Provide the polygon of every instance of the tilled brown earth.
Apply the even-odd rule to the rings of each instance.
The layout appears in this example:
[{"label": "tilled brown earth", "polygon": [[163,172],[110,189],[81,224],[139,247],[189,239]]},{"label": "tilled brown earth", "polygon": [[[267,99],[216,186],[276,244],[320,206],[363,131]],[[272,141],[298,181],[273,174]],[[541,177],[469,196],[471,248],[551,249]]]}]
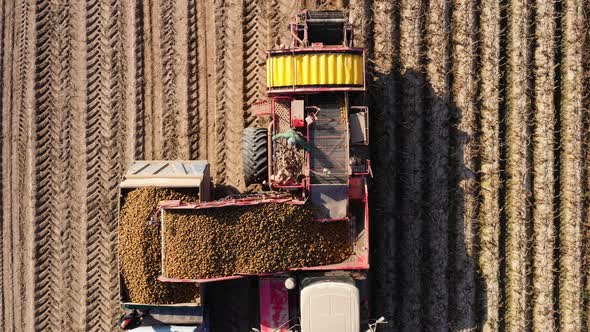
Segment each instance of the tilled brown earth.
[{"label": "tilled brown earth", "polygon": [[324,265],[341,262],[351,255],[351,226],[347,221],[325,223],[313,222],[312,212],[308,206],[303,206],[284,204],[266,204],[246,207],[235,207],[187,211],[168,211],[164,223],[164,268],[166,277],[194,279],[228,276],[238,273],[246,274],[284,271],[289,268]]},{"label": "tilled brown earth", "polygon": [[149,222],[157,207],[159,201],[166,200],[181,200],[190,202],[196,200],[196,195],[186,191],[163,189],[149,187],[134,190],[128,194],[121,209],[119,225],[119,258],[125,301],[136,303],[157,304],[188,303],[198,301],[199,295],[199,287],[195,284],[166,284],[157,280],[160,274],[161,251],[160,228]]},{"label": "tilled brown earth", "polygon": [[[590,200],[583,194],[590,190],[587,162],[589,93],[587,1],[563,0],[557,7],[542,1],[371,1],[361,0],[145,1],[93,0],[85,1],[4,1],[0,7],[2,46],[0,54],[2,121],[2,260],[0,330],[110,331],[120,314],[117,260],[117,219],[118,183],[132,159],[208,159],[214,180],[228,191],[244,189],[240,151],[243,127],[262,126],[249,105],[266,95],[264,64],[267,49],[290,42],[286,24],[295,10],[318,7],[347,9],[355,25],[355,45],[367,48],[367,88],[371,117],[371,153],[375,178],[371,195],[371,260],[370,301],[374,316],[385,316],[391,323],[379,328],[385,331],[472,330],[587,330],[590,325],[589,226]],[[221,322],[248,308],[230,288],[217,287]],[[212,331],[245,331],[247,327],[216,328]]]}]

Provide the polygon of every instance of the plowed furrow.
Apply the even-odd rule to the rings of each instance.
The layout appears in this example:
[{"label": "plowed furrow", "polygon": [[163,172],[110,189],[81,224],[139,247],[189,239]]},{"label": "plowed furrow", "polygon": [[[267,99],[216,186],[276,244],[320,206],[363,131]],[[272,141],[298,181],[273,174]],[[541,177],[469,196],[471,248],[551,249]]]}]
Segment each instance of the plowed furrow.
[{"label": "plowed furrow", "polygon": [[[582,114],[584,119],[583,122],[583,131],[582,135],[583,143],[582,165],[583,175],[583,190],[590,193],[590,75],[587,75],[590,71],[590,41],[588,34],[590,27],[586,24],[584,29],[586,37],[584,43],[584,51],[582,55],[582,66],[584,73],[583,87],[582,91],[584,96],[583,101],[584,109]],[[583,324],[582,331],[590,331],[590,274],[586,271],[590,271],[590,224],[585,222],[582,227],[582,267],[584,271],[582,275],[584,300],[582,310]],[[590,197],[586,194],[583,200],[583,220],[587,220],[590,215]],[[590,13],[590,4],[585,3],[583,7],[583,13]]]},{"label": "plowed furrow", "polygon": [[318,8],[332,10],[340,9],[344,9],[345,7],[345,0],[317,0],[316,2]]},{"label": "plowed furrow", "polygon": [[[71,129],[69,121],[73,112],[68,94],[73,90],[68,80],[71,73],[71,51],[69,6],[65,4],[52,6],[45,2],[37,4],[37,46],[36,65],[38,69],[36,77],[36,116],[40,121],[36,127],[36,183],[37,193],[36,197],[35,248],[36,269],[35,292],[38,303],[35,307],[35,327],[42,329],[80,329],[79,321],[81,305],[79,298],[81,290],[80,284],[84,279],[82,267],[78,265],[79,259],[72,259],[81,249],[78,242],[71,237],[71,229],[76,228],[80,215],[76,215],[77,208],[69,205],[71,196],[78,196],[69,192],[74,183],[68,183],[72,178],[67,162],[71,160],[69,141]],[[68,215],[75,218],[69,220]],[[53,290],[48,292],[46,288]]]},{"label": "plowed furrow", "polygon": [[13,307],[14,303],[11,287],[13,278],[12,274],[13,258],[11,254],[4,254],[13,250],[12,227],[13,209],[11,193],[13,186],[13,182],[12,167],[15,157],[12,153],[13,144],[15,140],[10,138],[16,128],[14,125],[16,115],[11,111],[14,100],[13,87],[14,78],[13,73],[15,66],[13,66],[14,52],[15,29],[14,8],[13,4],[8,4],[4,1],[2,5],[3,11],[3,17],[6,24],[3,28],[2,66],[3,70],[2,75],[2,135],[2,242],[2,292],[2,303],[10,303],[2,306],[2,322],[7,328],[12,326],[14,321]]},{"label": "plowed furrow", "polygon": [[[217,32],[218,40],[216,47],[218,63],[216,72],[217,76],[216,86],[217,110],[215,127],[216,141],[216,180],[237,187],[242,184],[241,173],[242,162],[240,153],[242,140],[243,120],[242,105],[243,107],[242,84],[243,80],[242,45],[241,41],[243,37],[241,25],[242,19],[242,11],[240,7],[241,2],[229,1],[216,7],[216,18],[218,23],[223,22]],[[230,6],[232,10],[225,8]]]},{"label": "plowed furrow", "polygon": [[500,1],[489,1],[482,6],[481,23],[481,94],[481,122],[480,153],[481,163],[480,168],[481,180],[481,204],[479,212],[479,265],[485,285],[485,303],[487,307],[485,321],[483,327],[484,331],[494,331],[499,330],[501,301],[500,274],[500,256],[499,195],[500,186],[499,177],[499,142],[500,64],[500,40],[501,36],[500,19]]},{"label": "plowed furrow", "polygon": [[215,151],[215,162],[213,166],[216,182],[224,183],[228,182],[225,166],[226,149],[225,144],[220,142],[226,142],[226,131],[227,127],[225,123],[227,115],[227,109],[225,95],[227,93],[226,80],[227,62],[228,34],[227,24],[229,24],[227,17],[227,11],[225,6],[219,5],[214,8],[216,27],[216,34],[218,37],[215,42],[215,49],[216,53],[215,84],[216,115],[214,118],[214,133],[215,137],[214,141]]},{"label": "plowed furrow", "polygon": [[108,301],[104,309],[108,312],[101,324],[113,323],[117,317],[119,310],[117,304],[120,303],[116,254],[117,243],[116,222],[116,212],[118,196],[118,185],[126,166],[129,162],[127,147],[128,129],[128,109],[130,105],[128,99],[129,76],[128,65],[130,56],[125,49],[131,47],[125,29],[128,9],[123,8],[128,5],[124,1],[116,0],[111,0],[110,7],[110,15],[108,25],[108,30],[110,58],[110,85],[109,134],[107,143],[109,153],[108,178],[108,189],[106,206],[108,213],[105,220],[107,224],[105,238],[105,245],[110,251],[106,257],[108,272],[108,277],[104,279],[109,288],[109,293],[104,294]]},{"label": "plowed furrow", "polygon": [[402,1],[400,11],[400,63],[402,79],[402,89],[401,134],[402,140],[401,163],[402,193],[400,211],[400,221],[402,225],[401,252],[401,315],[402,331],[414,331],[421,330],[423,325],[422,306],[423,286],[422,288],[423,234],[424,220],[423,209],[424,155],[423,156],[424,104],[422,90],[425,84],[422,53],[423,43],[421,30],[424,26],[423,15],[424,3],[420,1]]},{"label": "plowed furrow", "polygon": [[174,13],[175,7],[173,1],[163,1],[161,10],[162,14],[162,42],[163,64],[163,107],[162,111],[163,115],[163,133],[164,137],[163,141],[162,156],[165,159],[175,159],[178,154],[178,142],[177,138],[178,116],[178,103],[175,92],[177,83],[174,71],[174,62],[178,56],[174,47],[174,37],[176,33],[174,22]]},{"label": "plowed furrow", "polygon": [[584,92],[583,52],[585,31],[584,22],[584,14],[582,4],[575,1],[564,1],[564,15],[562,19],[562,29],[564,35],[562,43],[562,71],[561,108],[560,112],[561,120],[561,168],[560,172],[561,182],[560,243],[560,276],[559,303],[561,312],[560,317],[560,330],[565,331],[580,331],[582,327],[581,315],[582,303],[581,229],[582,219],[582,115]]},{"label": "plowed furrow", "polygon": [[134,23],[135,29],[135,45],[134,49],[135,61],[135,75],[134,79],[135,89],[135,106],[136,104],[134,127],[134,142],[135,146],[134,153],[134,158],[139,160],[146,159],[146,102],[146,95],[145,62],[145,39],[144,34],[146,33],[144,25],[144,17],[146,14],[144,6],[144,1],[140,0],[136,0],[135,5],[135,19]]},{"label": "plowed furrow", "polygon": [[[354,25],[354,45],[357,47],[368,47],[370,42],[366,39],[372,37],[369,30],[373,22],[371,20],[371,10],[370,3],[365,0],[350,0],[348,5],[349,11],[349,15]],[[394,15],[399,16],[399,9],[396,9],[393,13]],[[400,8],[397,5],[396,8]],[[396,29],[399,30],[399,27]]]},{"label": "plowed furrow", "polygon": [[[8,318],[13,329],[33,329],[34,319],[32,298],[34,298],[34,278],[32,257],[34,241],[33,226],[34,222],[33,187],[35,179],[30,176],[33,172],[33,163],[31,150],[34,143],[32,133],[34,104],[33,104],[35,68],[35,4],[33,0],[14,2],[14,22],[13,49],[14,53],[12,79],[12,109],[14,113],[12,127],[12,144],[10,158],[12,159],[11,200],[9,235],[12,239],[12,246],[7,252],[11,257],[11,265],[7,268],[11,275],[11,284],[7,285],[12,297],[12,302],[8,304],[11,317]],[[23,297],[30,300],[22,301]]]},{"label": "plowed furrow", "polygon": [[60,26],[59,31],[61,43],[60,62],[62,69],[60,73],[59,80],[62,91],[60,106],[63,122],[63,128],[60,133],[59,144],[61,148],[59,157],[63,162],[63,180],[60,184],[60,190],[63,194],[63,201],[64,210],[61,231],[62,252],[60,257],[64,271],[62,285],[66,290],[63,304],[60,310],[62,317],[62,329],[71,330],[80,330],[84,329],[86,269],[85,258],[85,236],[86,225],[83,204],[83,198],[85,193],[83,148],[83,101],[85,88],[83,80],[76,77],[75,73],[83,72],[84,66],[84,55],[80,45],[75,43],[78,32],[83,30],[84,15],[82,5],[78,3],[67,3],[58,8]]},{"label": "plowed furrow", "polygon": [[[280,23],[280,0],[270,0],[266,2],[266,10],[268,25],[269,27],[273,27]],[[276,31],[279,29],[275,29],[269,28],[267,38],[266,44],[267,43],[269,49],[273,48],[277,41],[278,36],[280,31]]]},{"label": "plowed furrow", "polygon": [[144,140],[144,153],[146,159],[161,159],[162,140],[161,135],[162,127],[161,110],[161,55],[159,52],[160,40],[160,12],[158,4],[153,1],[146,2],[142,1],[136,5],[142,7],[143,17],[144,45],[142,50],[144,63],[142,80],[144,92],[143,116],[144,120],[143,124]]},{"label": "plowed furrow", "polygon": [[477,86],[476,73],[476,32],[477,2],[473,0],[453,0],[452,24],[455,28],[451,36],[453,59],[452,66],[453,80],[451,90],[451,96],[454,106],[450,111],[456,122],[456,130],[452,131],[451,141],[452,147],[452,177],[450,191],[452,199],[451,205],[450,238],[451,265],[449,271],[454,278],[450,278],[450,316],[451,328],[458,330],[466,330],[476,326],[477,318],[476,304],[477,276],[475,235],[476,236],[477,183],[475,178],[477,153],[477,142],[474,136],[477,130],[476,119]]},{"label": "plowed furrow", "polygon": [[536,46],[534,52],[534,88],[535,102],[533,140],[533,237],[533,328],[537,331],[553,331],[555,327],[553,298],[554,290],[553,276],[555,239],[554,214],[554,156],[554,132],[555,110],[554,102],[555,56],[555,9],[554,4],[539,0],[535,5],[535,30]]},{"label": "plowed furrow", "polygon": [[[5,56],[6,50],[6,39],[8,39],[5,33],[7,30],[6,26],[7,22],[11,23],[7,18],[6,1],[0,1],[0,45],[3,47],[0,47],[0,107],[4,108],[5,95],[4,90],[5,82],[5,72],[9,71],[4,64],[5,59],[9,56]],[[0,236],[0,303],[4,303],[5,294],[4,293],[4,246],[6,241],[3,236]],[[0,180],[3,184],[2,188],[5,188],[7,182],[4,178],[5,169],[4,160],[6,159],[4,155],[4,142],[0,143],[2,151],[0,151]],[[5,116],[4,112],[0,111],[0,129],[4,134],[4,123],[8,122],[9,118]],[[5,206],[4,201],[6,195],[2,190],[0,193],[0,210],[3,211]],[[0,324],[5,324],[4,314],[5,310],[3,304],[0,308]],[[0,213],[0,225],[5,224],[5,219],[3,213]],[[1,225],[0,227],[0,233],[3,233],[3,227]]]},{"label": "plowed furrow", "polygon": [[202,1],[196,1],[196,21],[197,27],[196,34],[199,42],[197,46],[198,59],[197,64],[199,69],[198,74],[198,101],[199,105],[198,110],[198,120],[193,120],[193,122],[197,122],[199,147],[198,152],[199,158],[209,158],[210,144],[209,125],[210,112],[209,101],[210,97],[209,92],[210,86],[208,83],[210,73],[214,70],[214,66],[210,63],[208,55],[208,49],[211,45],[207,38],[208,29],[207,14],[207,7]]},{"label": "plowed furrow", "polygon": [[187,66],[188,64],[187,91],[188,132],[189,154],[189,158],[197,160],[200,156],[200,126],[202,113],[206,112],[206,109],[201,109],[200,98],[200,86],[203,82],[200,79],[200,71],[205,69],[199,67],[199,58],[203,56],[199,51],[200,43],[204,43],[204,40],[199,39],[199,21],[197,9],[197,0],[189,0],[187,9],[188,23]]},{"label": "plowed furrow", "polygon": [[272,46],[279,46],[282,44],[286,46],[290,46],[291,40],[290,34],[287,28],[278,28],[284,26],[287,21],[288,23],[292,16],[300,7],[298,1],[280,0],[269,0],[270,8],[268,12],[269,18],[269,27],[277,27],[270,30],[269,34],[271,37]]},{"label": "plowed furrow", "polygon": [[331,10],[345,9],[348,5],[348,0],[303,0],[300,8],[305,9]]},{"label": "plowed furrow", "polygon": [[429,157],[429,161],[426,167],[426,181],[428,189],[426,196],[426,226],[425,233],[427,248],[427,264],[426,269],[429,276],[426,281],[425,293],[426,297],[425,320],[426,329],[430,331],[448,331],[448,307],[449,297],[446,274],[448,263],[448,228],[449,216],[447,208],[450,202],[448,191],[449,155],[449,105],[450,101],[449,60],[450,7],[447,2],[429,2],[426,27],[427,39],[427,59],[426,73],[427,79],[430,84],[427,88],[428,107],[425,112],[426,130],[426,153]]},{"label": "plowed furrow", "polygon": [[116,313],[118,287],[116,282],[115,237],[115,221],[113,220],[116,203],[113,192],[116,185],[114,175],[118,170],[112,154],[118,154],[112,147],[112,142],[119,120],[116,116],[112,118],[111,105],[111,54],[109,46],[110,23],[108,18],[112,15],[109,3],[99,0],[87,3],[86,29],[87,33],[87,94],[86,147],[87,194],[86,198],[87,212],[87,273],[88,283],[86,303],[87,307],[86,330],[104,331],[112,328]]},{"label": "plowed furrow", "polygon": [[317,9],[318,3],[319,5],[319,0],[301,0],[299,1],[293,1],[294,3],[298,3],[300,9],[306,9],[310,10]]},{"label": "plowed furrow", "polygon": [[[137,76],[136,77],[135,55],[136,43],[135,28],[136,4],[132,1],[120,1],[119,9],[121,13],[119,16],[120,23],[114,24],[121,29],[120,33],[121,37],[120,44],[116,48],[120,50],[121,54],[118,60],[122,69],[121,86],[122,92],[120,93],[123,113],[121,117],[121,136],[117,137],[121,148],[124,152],[120,161],[124,170],[134,160],[137,147],[135,143],[136,132],[135,131],[137,107],[135,95],[135,91]],[[115,42],[111,37],[111,45]]]},{"label": "plowed furrow", "polygon": [[243,117],[245,127],[257,126],[258,122],[256,117],[251,114],[251,105],[265,96],[266,88],[266,72],[263,64],[266,58],[266,50],[271,46],[266,43],[269,32],[265,5],[267,1],[259,0],[245,2],[244,7],[243,41],[244,57],[244,72],[243,76],[244,80],[244,106],[243,104],[244,113]]},{"label": "plowed furrow", "polygon": [[[399,28],[399,16],[395,16],[396,6],[390,2],[374,3],[372,10],[374,23],[373,28],[374,42],[375,48],[372,53],[372,58],[374,62],[373,75],[379,79],[370,85],[371,97],[371,113],[373,120],[372,142],[375,154],[380,157],[375,159],[375,176],[381,180],[376,182],[375,197],[376,214],[372,217],[384,222],[375,224],[374,233],[374,242],[378,252],[387,252],[388,255],[375,255],[375,269],[372,296],[373,305],[378,308],[378,315],[383,315],[394,318],[399,308],[398,285],[398,270],[399,262],[395,260],[398,249],[398,241],[393,241],[399,229],[396,218],[398,207],[398,197],[396,180],[398,167],[397,158],[399,144],[396,140],[398,122],[395,115],[400,111],[398,102],[399,94],[399,77],[396,73],[397,61],[399,54],[399,31],[393,32]],[[398,324],[400,320],[396,319],[394,324]]]},{"label": "plowed furrow", "polygon": [[181,153],[179,144],[180,142],[180,128],[179,117],[181,112],[180,107],[181,107],[177,92],[180,83],[176,66],[176,62],[180,60],[181,54],[177,53],[176,36],[178,27],[175,21],[177,9],[173,1],[163,1],[161,10],[162,16],[161,21],[162,25],[161,34],[162,43],[163,87],[163,104],[162,108],[163,126],[163,142],[162,157],[165,159],[176,159]]},{"label": "plowed furrow", "polygon": [[531,155],[528,146],[530,131],[529,127],[531,106],[530,95],[530,68],[521,64],[531,62],[532,57],[530,37],[531,13],[530,2],[526,0],[515,0],[510,3],[509,8],[508,45],[508,77],[506,135],[507,167],[506,211],[507,221],[506,256],[507,275],[506,308],[506,321],[507,329],[511,331],[521,331],[529,327],[530,299],[527,277],[530,273],[530,263],[528,259],[529,245],[527,234],[527,225],[530,225],[531,211],[530,203],[531,191],[530,178],[528,174],[531,164]]},{"label": "plowed furrow", "polygon": [[109,26],[109,41],[111,62],[110,75],[110,92],[111,130],[110,146],[112,162],[115,167],[111,183],[116,180],[117,172],[122,170],[120,167],[124,160],[124,152],[126,140],[126,136],[121,134],[127,132],[127,98],[127,89],[129,77],[128,78],[127,71],[129,60],[124,49],[126,40],[124,38],[123,23],[123,1],[117,0],[111,0],[110,8],[111,12]]}]

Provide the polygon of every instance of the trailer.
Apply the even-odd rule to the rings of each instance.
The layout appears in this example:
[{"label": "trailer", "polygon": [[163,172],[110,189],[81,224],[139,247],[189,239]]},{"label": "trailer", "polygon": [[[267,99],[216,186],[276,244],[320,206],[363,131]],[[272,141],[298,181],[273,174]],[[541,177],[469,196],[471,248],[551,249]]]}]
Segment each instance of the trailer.
[{"label": "trailer", "polygon": [[[144,187],[183,188],[193,191],[198,196],[200,201],[206,202],[211,200],[211,178],[209,172],[209,165],[207,161],[184,161],[155,160],[151,161],[134,161],[129,167],[119,187],[119,194],[118,211],[120,211],[126,199],[129,192],[135,189]],[[135,310],[149,313],[149,317],[144,323],[143,329],[147,331],[171,326],[177,324],[184,327],[174,329],[171,331],[187,331],[189,325],[195,327],[203,325],[203,309],[200,302],[167,304],[141,303],[130,301],[121,274],[121,268],[119,262],[119,285],[121,304],[122,309],[128,312]]]}]

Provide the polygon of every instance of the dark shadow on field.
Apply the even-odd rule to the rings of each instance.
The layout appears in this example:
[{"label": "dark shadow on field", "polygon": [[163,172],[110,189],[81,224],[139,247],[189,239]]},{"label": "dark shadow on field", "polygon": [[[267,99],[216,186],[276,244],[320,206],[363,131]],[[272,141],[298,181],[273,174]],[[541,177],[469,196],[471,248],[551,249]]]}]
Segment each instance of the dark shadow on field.
[{"label": "dark shadow on field", "polygon": [[[434,329],[456,331],[480,330],[487,318],[487,287],[479,269],[478,258],[478,235],[477,210],[466,220],[464,200],[469,196],[478,201],[476,160],[471,168],[464,163],[463,151],[468,143],[476,151],[477,139],[458,129],[458,125],[463,119],[465,112],[443,96],[438,96],[423,73],[396,69],[388,74],[375,72],[368,76],[368,104],[370,108],[371,154],[374,176],[371,182],[371,263],[369,292],[370,296],[371,318],[385,317],[390,323],[378,327],[377,331],[417,331]],[[259,328],[258,295],[257,283],[254,277],[208,284],[203,299],[209,315],[210,331],[249,331],[253,328]],[[235,187],[216,185],[214,197],[219,198],[239,192]],[[472,194],[468,195],[463,188],[469,182],[474,184]],[[351,105],[362,105],[367,102],[360,98],[351,100]],[[443,163],[440,169],[434,169],[433,156]],[[436,175],[447,176],[446,183],[437,182]],[[444,113],[442,117],[434,117],[434,109]],[[409,178],[419,179],[420,185],[413,185]],[[465,229],[471,229],[471,238],[465,233]],[[362,331],[366,330],[366,322],[362,322]],[[422,159],[416,162],[416,156],[422,154]]]},{"label": "dark shadow on field", "polygon": [[[464,163],[464,149],[466,144],[472,145],[476,154],[476,139],[458,129],[465,112],[446,98],[437,95],[423,73],[415,71],[402,72],[394,66],[392,73],[385,74],[374,71],[368,92],[371,120],[371,154],[374,174],[371,193],[371,317],[377,318],[383,316],[390,322],[386,325],[380,325],[377,331],[449,330],[453,331],[480,330],[487,317],[486,285],[478,265],[478,228],[476,210],[469,220],[465,219],[465,200],[468,195],[463,188],[466,183],[473,183],[473,200],[478,200],[475,185],[478,179],[476,171]],[[437,177],[446,175],[448,182],[444,189]],[[471,237],[464,232],[471,229]]]}]

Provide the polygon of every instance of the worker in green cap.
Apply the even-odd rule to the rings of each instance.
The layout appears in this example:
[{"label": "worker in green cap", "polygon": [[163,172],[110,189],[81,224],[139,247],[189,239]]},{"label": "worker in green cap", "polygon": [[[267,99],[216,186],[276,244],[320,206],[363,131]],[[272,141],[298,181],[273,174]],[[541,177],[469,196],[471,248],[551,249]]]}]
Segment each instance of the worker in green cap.
[{"label": "worker in green cap", "polygon": [[305,151],[309,151],[310,149],[308,144],[301,134],[296,131],[292,129],[290,129],[282,133],[278,134],[277,134],[272,137],[272,140],[275,141],[282,138],[283,139],[287,139],[287,142],[289,146],[293,146],[298,145],[302,147]]}]

